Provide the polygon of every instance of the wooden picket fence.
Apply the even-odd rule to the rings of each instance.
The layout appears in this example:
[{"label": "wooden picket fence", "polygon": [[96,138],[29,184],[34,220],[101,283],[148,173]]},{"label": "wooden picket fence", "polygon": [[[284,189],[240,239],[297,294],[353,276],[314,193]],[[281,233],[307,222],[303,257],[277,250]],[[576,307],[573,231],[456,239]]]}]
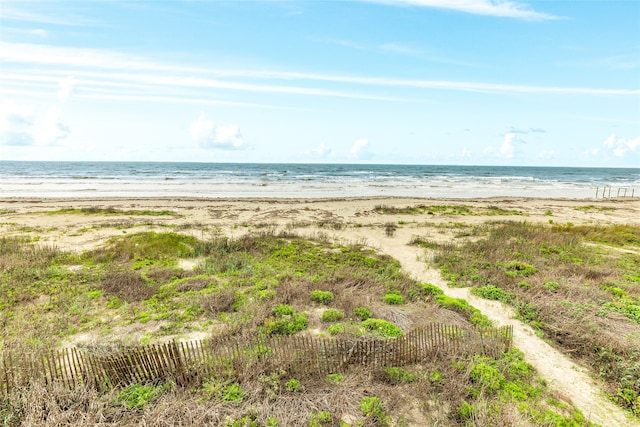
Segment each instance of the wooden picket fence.
[{"label": "wooden picket fence", "polygon": [[35,380],[43,380],[47,384],[60,382],[69,387],[84,385],[95,387],[101,390],[136,383],[171,380],[180,385],[188,385],[214,375],[243,378],[284,370],[297,377],[343,372],[350,366],[380,367],[401,366],[435,358],[442,354],[484,354],[495,358],[512,347],[512,326],[486,329],[468,329],[450,325],[433,324],[425,328],[415,330],[401,337],[392,339],[372,338],[325,338],[306,336],[257,337],[250,339],[218,338],[184,342],[173,341],[161,344],[129,347],[107,355],[98,355],[75,347],[29,355],[12,353],[8,348],[1,353],[0,366],[0,390],[7,393],[14,388],[24,386]]}]

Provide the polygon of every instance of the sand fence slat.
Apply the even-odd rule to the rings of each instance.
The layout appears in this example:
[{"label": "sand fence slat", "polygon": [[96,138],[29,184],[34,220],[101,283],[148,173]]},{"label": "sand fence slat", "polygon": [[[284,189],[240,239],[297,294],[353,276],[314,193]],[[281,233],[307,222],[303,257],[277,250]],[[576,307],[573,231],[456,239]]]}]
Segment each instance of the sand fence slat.
[{"label": "sand fence slat", "polygon": [[232,375],[243,376],[283,370],[292,375],[328,374],[343,371],[352,365],[367,366],[374,368],[405,365],[437,357],[440,352],[450,353],[479,354],[496,357],[511,348],[513,340],[513,329],[511,325],[498,328],[462,328],[452,325],[430,324],[396,339],[339,337],[327,338],[303,336],[257,337],[245,339],[227,337],[185,342],[172,341],[168,343],[131,347],[110,355],[96,356],[77,348],[38,352],[18,357],[5,348],[0,356],[0,392],[8,393],[15,388],[39,378],[50,384],[58,381],[71,388],[81,385],[90,385],[99,389],[139,382],[173,380],[182,385],[187,385],[195,380],[214,375],[228,376],[230,369],[235,370]]}]

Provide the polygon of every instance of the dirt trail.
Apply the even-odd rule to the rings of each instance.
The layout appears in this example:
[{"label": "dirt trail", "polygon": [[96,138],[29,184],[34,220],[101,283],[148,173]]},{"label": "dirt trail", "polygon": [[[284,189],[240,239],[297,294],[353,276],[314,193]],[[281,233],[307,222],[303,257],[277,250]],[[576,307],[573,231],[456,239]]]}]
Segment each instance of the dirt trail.
[{"label": "dirt trail", "polygon": [[534,366],[551,387],[571,401],[590,421],[606,427],[640,426],[638,422],[631,419],[620,409],[605,398],[595,380],[589,376],[586,370],[552,347],[537,336],[532,328],[514,319],[513,310],[499,302],[481,299],[471,294],[468,288],[450,288],[440,276],[439,271],[429,268],[420,258],[422,254],[421,249],[408,246],[399,238],[380,238],[376,241],[375,236],[367,235],[368,241],[380,251],[396,258],[401,264],[403,269],[419,281],[427,282],[440,286],[448,296],[465,299],[484,314],[499,325],[513,325],[513,345],[523,352],[527,361]]}]

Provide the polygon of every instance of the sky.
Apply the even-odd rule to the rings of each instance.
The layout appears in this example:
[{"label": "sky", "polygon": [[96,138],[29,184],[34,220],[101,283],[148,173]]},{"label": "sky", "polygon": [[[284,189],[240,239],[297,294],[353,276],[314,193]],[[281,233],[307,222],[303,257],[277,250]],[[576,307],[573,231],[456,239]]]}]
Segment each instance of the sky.
[{"label": "sky", "polygon": [[210,0],[108,0],[58,1],[0,0],[0,160],[256,162],[275,163],[344,163],[541,166],[640,167],[640,1],[634,0],[503,1],[499,0]]}]

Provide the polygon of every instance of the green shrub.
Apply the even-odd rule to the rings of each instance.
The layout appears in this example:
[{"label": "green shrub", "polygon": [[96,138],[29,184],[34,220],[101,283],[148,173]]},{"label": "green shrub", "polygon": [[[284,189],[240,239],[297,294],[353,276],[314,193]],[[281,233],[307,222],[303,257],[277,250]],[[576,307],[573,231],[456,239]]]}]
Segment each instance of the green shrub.
[{"label": "green shrub", "polygon": [[222,389],[221,398],[223,401],[228,402],[239,403],[243,402],[246,396],[246,393],[238,383],[234,383],[227,386]]},{"label": "green shrub", "polygon": [[401,295],[397,293],[388,293],[384,295],[383,300],[386,303],[392,305],[398,305],[405,304],[406,302],[405,298]]},{"label": "green shrub", "polygon": [[413,300],[417,301],[426,300],[432,300],[435,296],[443,294],[443,291],[438,287],[432,284],[428,283],[417,283],[409,292],[409,297]]},{"label": "green shrub", "polygon": [[507,276],[512,277],[526,277],[531,275],[537,272],[537,269],[532,265],[523,262],[515,261],[511,261],[506,263],[498,263],[498,267],[501,267]]},{"label": "green shrub", "polygon": [[315,290],[311,292],[311,298],[312,300],[321,304],[328,304],[333,301],[334,297],[333,293],[329,291]]},{"label": "green shrub", "polygon": [[285,383],[285,388],[287,391],[294,392],[298,392],[300,389],[300,384],[298,380],[293,378],[292,378]]},{"label": "green shrub", "polygon": [[353,310],[354,316],[358,318],[363,321],[369,319],[372,315],[371,311],[364,307],[358,307]]},{"label": "green shrub", "polygon": [[332,325],[327,328],[327,332],[331,335],[336,335],[344,332],[345,328],[344,324],[340,323],[339,323]]},{"label": "green shrub", "polygon": [[334,373],[332,374],[328,374],[326,377],[329,381],[336,382],[336,383],[341,382],[345,379],[344,378],[343,374],[339,373]]},{"label": "green shrub", "polygon": [[380,398],[373,396],[375,397],[363,397],[360,402],[360,409],[364,415],[364,416],[377,422],[381,425],[387,425],[390,421],[390,417],[385,413],[384,407]]},{"label": "green shrub", "polygon": [[459,298],[453,298],[444,294],[440,294],[435,296],[435,302],[442,307],[456,311],[464,315],[468,316],[470,322],[478,326],[484,327],[488,327],[492,326],[491,321],[477,309],[469,304],[466,300]]},{"label": "green shrub", "polygon": [[333,417],[329,411],[320,411],[312,414],[309,422],[309,427],[318,427],[329,426],[333,425]]},{"label": "green shrub", "polygon": [[391,367],[385,369],[387,379],[390,383],[395,384],[405,384],[413,382],[415,378],[413,374],[401,368],[397,367]]},{"label": "green shrub", "polygon": [[512,297],[509,293],[500,288],[493,285],[486,285],[481,287],[472,289],[471,293],[485,299],[501,301],[507,303],[511,301]]},{"label": "green shrub", "polygon": [[474,411],[474,406],[472,405],[467,402],[463,401],[458,408],[456,412],[457,412],[458,417],[463,421],[469,421],[472,419]]},{"label": "green shrub", "polygon": [[266,319],[264,325],[267,333],[271,335],[291,335],[307,328],[308,324],[307,313],[295,313],[292,315],[285,315],[280,318],[272,318]]},{"label": "green shrub", "polygon": [[141,409],[158,398],[168,390],[168,385],[155,386],[151,385],[132,384],[120,391],[117,396],[117,400],[129,409]]},{"label": "green shrub", "polygon": [[381,319],[370,318],[362,322],[362,326],[368,331],[381,336],[386,337],[398,337],[403,335],[402,330],[392,323]]},{"label": "green shrub", "polygon": [[273,311],[273,315],[277,317],[290,316],[294,314],[294,310],[290,305],[282,304],[276,307]]},{"label": "green shrub", "polygon": [[328,309],[323,312],[321,319],[324,322],[335,322],[340,320],[344,317],[342,311],[334,309]]},{"label": "green shrub", "polygon": [[552,292],[556,292],[559,288],[560,287],[559,283],[558,283],[554,281],[549,281],[544,283],[543,287],[548,290]]}]

